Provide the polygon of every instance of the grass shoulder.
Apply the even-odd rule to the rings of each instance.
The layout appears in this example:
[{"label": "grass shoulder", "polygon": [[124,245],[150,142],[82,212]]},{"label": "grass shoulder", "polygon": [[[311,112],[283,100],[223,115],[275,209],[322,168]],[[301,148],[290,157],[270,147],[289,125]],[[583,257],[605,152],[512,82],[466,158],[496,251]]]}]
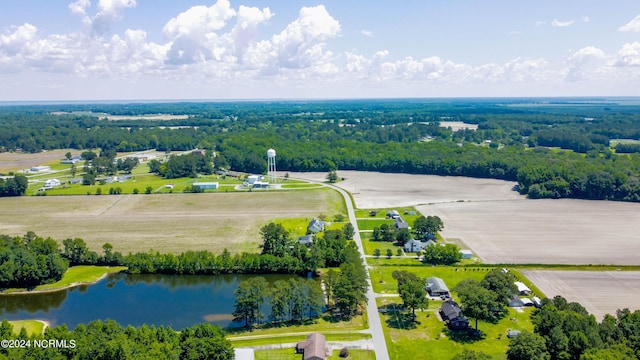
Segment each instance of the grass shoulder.
[{"label": "grass shoulder", "polygon": [[28,293],[47,292],[56,291],[80,285],[91,284],[96,282],[111,273],[121,272],[127,268],[122,266],[117,267],[99,266],[86,266],[82,265],[69,268],[65,273],[60,281],[54,283],[36,286],[34,289],[9,289],[3,292],[8,293],[15,294],[24,292]]},{"label": "grass shoulder", "polygon": [[13,327],[13,333],[17,335],[21,332],[22,328],[24,328],[29,336],[39,334],[43,334],[44,330],[49,325],[45,322],[40,320],[18,320],[14,321],[8,321]]}]

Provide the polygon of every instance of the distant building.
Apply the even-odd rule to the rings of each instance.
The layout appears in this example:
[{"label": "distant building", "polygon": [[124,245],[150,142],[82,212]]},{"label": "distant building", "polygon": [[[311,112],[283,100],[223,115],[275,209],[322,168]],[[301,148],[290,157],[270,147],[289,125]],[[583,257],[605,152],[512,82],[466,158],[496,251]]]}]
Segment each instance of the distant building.
[{"label": "distant building", "polygon": [[325,225],[323,221],[316,219],[318,218],[313,218],[308,225],[307,230],[311,233],[317,233],[323,231],[324,231],[324,225]]},{"label": "distant building", "polygon": [[192,187],[198,187],[203,190],[212,189],[218,189],[219,185],[219,183],[217,182],[194,182],[192,185]]},{"label": "distant building", "polygon": [[426,280],[426,284],[425,288],[427,292],[428,292],[430,296],[441,296],[450,297],[450,292],[444,281],[440,278],[436,277],[431,277]]},{"label": "distant building", "polygon": [[463,249],[465,250],[459,250],[459,252],[461,255],[462,259],[470,259],[474,256],[473,255],[471,250]]},{"label": "distant building", "polygon": [[44,188],[47,189],[53,188],[61,185],[61,182],[57,179],[49,179],[45,181]]},{"label": "distant building", "polygon": [[50,166],[33,166],[35,167],[31,167],[30,170],[32,172],[38,172],[49,171],[51,170]]},{"label": "distant building", "polygon": [[508,307],[513,307],[515,308],[524,306],[524,302],[517,296],[513,296],[509,302],[508,305]]},{"label": "distant building", "polygon": [[508,330],[507,333],[507,337],[509,338],[513,338],[517,336],[521,333],[519,330]]},{"label": "distant building", "polygon": [[69,159],[64,158],[66,159],[61,160],[61,164],[75,164],[81,161],[82,161],[82,157],[78,155],[76,156],[74,156]]},{"label": "distant building", "polygon": [[262,180],[262,176],[260,175],[249,175],[247,178],[247,182],[251,185],[252,185],[257,182],[259,182]]},{"label": "distant building", "polygon": [[317,333],[312,333],[307,336],[305,341],[298,342],[296,346],[296,353],[303,353],[303,360],[325,360],[327,356],[327,350],[325,337],[321,334]]},{"label": "distant building", "polygon": [[416,240],[412,238],[404,245],[404,251],[407,252],[412,252],[416,253],[421,251],[425,248],[429,246],[436,245],[435,241],[429,240],[427,242],[423,242]]},{"label": "distant building", "polygon": [[252,184],[252,188],[257,189],[268,189],[270,184],[268,183],[270,182],[257,181]]}]

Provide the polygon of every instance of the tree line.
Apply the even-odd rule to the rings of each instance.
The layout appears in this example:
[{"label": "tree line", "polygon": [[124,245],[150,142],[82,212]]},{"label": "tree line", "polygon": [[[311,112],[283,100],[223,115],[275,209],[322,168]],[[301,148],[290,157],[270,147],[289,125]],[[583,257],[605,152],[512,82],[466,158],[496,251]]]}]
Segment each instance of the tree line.
[{"label": "tree line", "polygon": [[507,360],[521,360],[525,359],[542,360],[558,360],[563,359],[580,360],[634,360],[640,358],[640,309],[632,312],[628,309],[617,310],[615,316],[608,313],[600,323],[580,304],[576,302],[569,302],[561,296],[556,296],[551,299],[543,299],[541,308],[533,311],[531,317],[534,327],[534,332],[523,332],[511,340],[507,353]]},{"label": "tree line", "polygon": [[28,186],[28,180],[25,175],[20,174],[16,174],[12,177],[4,178],[0,177],[0,197],[20,196],[24,195]]},{"label": "tree line", "polygon": [[[29,342],[31,346],[9,348],[4,346],[0,350],[0,359],[91,359],[95,360],[176,359],[194,360],[203,359],[230,360],[234,359],[233,347],[223,331],[217,326],[205,323],[193,325],[178,332],[169,327],[142,326],[138,327],[129,326],[124,327],[112,320],[97,320],[86,324],[81,324],[71,331],[66,325],[47,328],[43,334],[34,334],[28,335],[24,328],[18,334],[14,334],[12,325],[4,319],[0,325],[0,338],[10,340],[19,340],[22,345]],[[56,341],[57,346],[35,346],[34,341]]]},{"label": "tree line", "polygon": [[[533,198],[572,198],[640,201],[640,154],[622,153],[636,148],[621,146],[617,155],[608,146],[610,139],[640,139],[640,108],[615,106],[606,111],[594,106],[581,107],[582,114],[569,107],[509,108],[484,101],[444,103],[424,101],[389,101],[320,102],[305,104],[282,103],[212,104],[182,104],[190,113],[200,108],[202,113],[182,121],[192,127],[160,128],[154,123],[144,121],[116,122],[78,114],[55,115],[45,112],[50,107],[11,107],[0,110],[0,152],[18,149],[35,152],[45,149],[70,148],[83,149],[100,148],[104,151],[187,150],[197,147],[216,151],[216,166],[252,173],[262,173],[266,170],[265,148],[278,148],[278,169],[290,171],[327,171],[337,169],[478,177],[518,181],[520,192]],[[157,107],[135,104],[128,106],[113,106],[114,111],[137,113],[164,108],[179,109],[181,104],[166,104]],[[452,131],[440,125],[442,120],[464,121],[478,125],[478,130]],[[535,169],[548,167],[551,175],[535,177]],[[176,172],[169,168],[168,176],[180,176],[185,168],[178,166]],[[572,150],[550,150],[546,146],[556,146]]]},{"label": "tree line", "polygon": [[323,303],[323,294],[318,281],[311,279],[292,278],[288,280],[276,280],[271,286],[264,277],[253,277],[240,283],[234,292],[235,297],[233,317],[235,322],[242,322],[248,327],[254,324],[261,324],[265,318],[266,311],[264,307],[268,305],[269,311],[268,321],[272,322],[289,321],[300,321],[313,318],[321,312]]}]

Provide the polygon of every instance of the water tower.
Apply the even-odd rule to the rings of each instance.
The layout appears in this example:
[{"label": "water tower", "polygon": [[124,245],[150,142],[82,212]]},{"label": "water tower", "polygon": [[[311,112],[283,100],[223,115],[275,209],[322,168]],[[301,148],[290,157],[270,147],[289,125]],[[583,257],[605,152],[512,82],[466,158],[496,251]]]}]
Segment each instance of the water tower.
[{"label": "water tower", "polygon": [[276,166],[276,152],[274,149],[270,149],[267,151],[268,169],[267,179],[269,183],[269,184],[273,184],[277,183]]}]

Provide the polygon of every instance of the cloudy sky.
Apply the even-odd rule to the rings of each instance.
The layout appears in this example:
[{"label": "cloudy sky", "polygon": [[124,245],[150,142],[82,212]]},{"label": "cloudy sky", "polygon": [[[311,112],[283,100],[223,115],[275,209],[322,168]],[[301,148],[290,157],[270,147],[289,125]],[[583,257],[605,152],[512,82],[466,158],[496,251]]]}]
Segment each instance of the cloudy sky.
[{"label": "cloudy sky", "polygon": [[240,1],[216,0],[80,0],[68,2],[60,0],[0,0],[0,101],[37,100],[244,99],[293,98],[439,97],[564,96],[640,96],[640,3],[636,0],[603,1],[599,0],[527,1],[499,0],[405,0],[398,2],[375,0],[244,0]]}]

